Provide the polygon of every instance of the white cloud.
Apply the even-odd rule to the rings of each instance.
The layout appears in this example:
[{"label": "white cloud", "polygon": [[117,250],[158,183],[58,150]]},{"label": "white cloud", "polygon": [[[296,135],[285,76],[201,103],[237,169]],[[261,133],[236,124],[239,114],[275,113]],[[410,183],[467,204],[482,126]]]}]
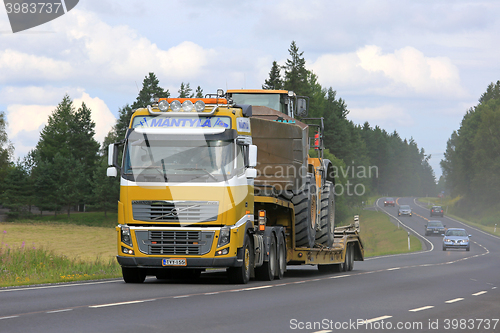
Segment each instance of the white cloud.
[{"label": "white cloud", "polygon": [[367,121],[371,124],[376,124],[383,128],[388,128],[411,127],[416,123],[408,112],[402,108],[392,105],[384,105],[377,107],[351,108],[348,117],[356,123],[362,124]]},{"label": "white cloud", "polygon": [[374,94],[388,96],[424,96],[442,98],[462,97],[467,94],[461,86],[458,68],[447,57],[427,57],[420,51],[412,47],[405,47],[390,53],[384,54],[379,46],[366,46],[352,53],[340,54],[324,54],[311,64],[311,68],[317,73],[322,84],[346,89],[356,90],[358,95],[367,94]]},{"label": "white cloud", "polygon": [[88,94],[84,92],[81,97],[73,100],[73,104],[76,109],[80,107],[83,101],[86,105],[91,111],[91,117],[92,121],[96,124],[95,129],[95,134],[94,138],[101,144],[104,138],[115,124],[116,123],[116,119],[111,112],[107,106],[104,101],[97,97],[93,98]]}]

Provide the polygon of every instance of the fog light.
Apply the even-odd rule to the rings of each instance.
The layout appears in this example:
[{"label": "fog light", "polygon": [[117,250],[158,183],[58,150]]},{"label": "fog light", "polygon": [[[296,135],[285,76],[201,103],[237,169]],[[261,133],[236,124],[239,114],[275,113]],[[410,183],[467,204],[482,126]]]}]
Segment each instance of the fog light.
[{"label": "fog light", "polygon": [[220,250],[216,252],[216,256],[223,255],[227,255],[229,252],[229,248],[225,248],[225,249]]},{"label": "fog light", "polygon": [[125,248],[127,247],[122,247],[122,251],[124,254],[133,255],[134,253],[135,252],[131,249]]},{"label": "fog light", "polygon": [[159,110],[164,112],[167,111],[169,108],[169,104],[166,100],[162,100],[158,103],[158,108],[161,109]]}]

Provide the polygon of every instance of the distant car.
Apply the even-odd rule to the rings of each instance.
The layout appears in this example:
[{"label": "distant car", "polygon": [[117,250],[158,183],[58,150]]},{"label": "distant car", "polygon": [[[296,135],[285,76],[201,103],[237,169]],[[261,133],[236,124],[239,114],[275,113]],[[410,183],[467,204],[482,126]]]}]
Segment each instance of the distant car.
[{"label": "distant car", "polygon": [[468,235],[465,229],[459,228],[450,228],[444,233],[443,244],[443,251],[445,251],[449,248],[464,248],[468,251],[470,251],[470,239],[471,235]]},{"label": "distant car", "polygon": [[445,225],[443,225],[441,221],[437,220],[432,220],[428,221],[425,227],[425,235],[443,235],[446,231]]},{"label": "distant car", "polygon": [[410,206],[408,205],[400,205],[399,208],[398,212],[398,216],[405,215],[412,216],[412,210]]},{"label": "distant car", "polygon": [[433,206],[431,209],[430,213],[430,217],[435,216],[439,216],[443,217],[444,215],[444,214],[443,210],[441,206]]},{"label": "distant car", "polygon": [[395,200],[392,198],[386,198],[384,201],[384,207],[387,206],[391,206],[395,207]]}]

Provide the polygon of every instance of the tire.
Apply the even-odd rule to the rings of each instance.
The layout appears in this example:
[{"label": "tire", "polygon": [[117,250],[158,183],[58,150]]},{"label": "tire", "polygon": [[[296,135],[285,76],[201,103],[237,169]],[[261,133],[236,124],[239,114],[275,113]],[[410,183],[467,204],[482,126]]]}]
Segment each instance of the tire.
[{"label": "tire", "polygon": [[295,211],[295,246],[298,247],[313,248],[315,243],[316,229],[316,209],[317,199],[316,186],[313,182],[313,175],[308,173],[306,182],[302,190],[295,194],[291,200],[294,205]]},{"label": "tire", "polygon": [[466,247],[466,251],[470,251],[470,245]]},{"label": "tire", "polygon": [[243,263],[241,267],[232,267],[228,268],[227,272],[230,283],[239,284],[247,284],[250,278],[251,266],[254,262],[253,247],[250,238],[248,234],[246,234],[244,239],[243,250]]},{"label": "tire", "polygon": [[123,278],[126,283],[143,283],[145,279],[146,275],[144,271],[138,268],[122,267],[122,274]]},{"label": "tire", "polygon": [[447,250],[445,246],[443,246],[443,251],[446,251]]},{"label": "tire", "polygon": [[335,201],[333,183],[327,180],[324,187],[322,191],[321,200],[321,204],[320,219],[319,221],[320,225],[320,229],[316,231],[316,242],[324,246],[328,247],[332,247],[334,240],[335,216]]},{"label": "tire", "polygon": [[269,251],[269,258],[267,262],[265,261],[262,266],[255,268],[255,277],[259,280],[270,281],[274,280],[276,274],[277,268],[277,253],[276,240],[274,234],[271,234],[271,241]]},{"label": "tire", "polygon": [[286,270],[286,265],[287,261],[286,256],[287,256],[286,247],[284,236],[280,235],[278,238],[277,255],[277,263],[276,268],[275,279],[282,279]]},{"label": "tire", "polygon": [[347,271],[352,271],[354,266],[354,246],[352,243],[348,246],[349,256],[345,259],[347,259]]}]

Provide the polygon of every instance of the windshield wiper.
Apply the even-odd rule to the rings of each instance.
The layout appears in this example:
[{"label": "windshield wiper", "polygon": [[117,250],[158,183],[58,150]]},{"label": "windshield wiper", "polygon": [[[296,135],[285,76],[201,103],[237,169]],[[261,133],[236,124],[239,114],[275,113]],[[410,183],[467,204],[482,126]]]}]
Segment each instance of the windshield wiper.
[{"label": "windshield wiper", "polygon": [[200,168],[179,168],[177,169],[172,169],[175,170],[192,171],[202,171],[204,172],[211,177],[214,181],[218,181],[216,177],[209,172],[208,170]]}]

